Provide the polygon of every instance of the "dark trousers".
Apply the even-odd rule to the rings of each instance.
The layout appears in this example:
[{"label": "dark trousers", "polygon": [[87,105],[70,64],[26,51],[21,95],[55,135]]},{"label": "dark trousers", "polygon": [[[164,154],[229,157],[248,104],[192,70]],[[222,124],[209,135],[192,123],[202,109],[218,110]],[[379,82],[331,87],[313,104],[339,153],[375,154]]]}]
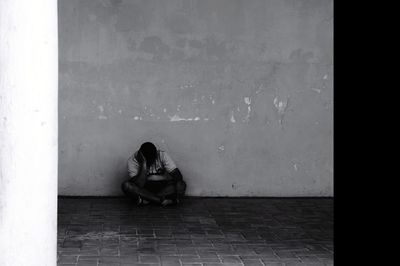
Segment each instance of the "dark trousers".
[{"label": "dark trousers", "polygon": [[177,182],[172,180],[152,181],[146,181],[143,187],[139,187],[135,182],[133,178],[132,178],[122,183],[122,191],[129,197],[136,199],[140,196],[145,199],[155,202],[160,203],[164,199],[170,199],[175,200],[180,199],[184,196],[186,189],[186,183],[182,180]]}]

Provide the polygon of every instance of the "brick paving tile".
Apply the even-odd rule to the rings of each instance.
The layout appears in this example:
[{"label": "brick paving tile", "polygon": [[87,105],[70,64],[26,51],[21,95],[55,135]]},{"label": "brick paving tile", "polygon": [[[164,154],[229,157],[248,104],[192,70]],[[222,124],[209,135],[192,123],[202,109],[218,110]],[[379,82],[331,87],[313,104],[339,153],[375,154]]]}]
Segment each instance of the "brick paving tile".
[{"label": "brick paving tile", "polygon": [[97,260],[95,261],[78,261],[77,266],[96,266],[98,265],[98,261]]},{"label": "brick paving tile", "polygon": [[178,260],[168,261],[161,261],[161,265],[164,266],[170,266],[181,265],[181,262],[179,260],[178,258]]},{"label": "brick paving tile", "polygon": [[63,263],[76,263],[78,259],[78,256],[62,255],[61,255],[58,260],[58,262]]},{"label": "brick paving tile", "polygon": [[222,262],[225,263],[236,263],[241,264],[242,262],[240,258],[238,257],[240,256],[220,256]]},{"label": "brick paving tile", "polygon": [[111,264],[120,263],[120,257],[116,256],[101,256],[99,259],[99,263],[109,263]]},{"label": "brick paving tile", "polygon": [[119,266],[134,265],[181,266],[242,265],[246,266],[257,265],[277,266],[302,265],[333,265],[333,199],[325,198],[205,198],[187,197],[180,205],[163,208],[153,205],[138,207],[126,198],[87,198],[59,197],[58,208],[57,265],[91,266],[96,265]]},{"label": "brick paving tile", "polygon": [[160,264],[150,263],[151,264],[145,263],[122,263],[118,266],[160,266]]},{"label": "brick paving tile", "polygon": [[244,266],[264,266],[264,265],[261,261],[260,259],[256,259],[254,260],[242,260]]},{"label": "brick paving tile", "polygon": [[220,259],[218,258],[191,258],[181,257],[180,260],[183,263],[219,263],[220,261]]},{"label": "brick paving tile", "polygon": [[264,262],[264,265],[267,266],[285,266],[285,263],[281,262]]}]

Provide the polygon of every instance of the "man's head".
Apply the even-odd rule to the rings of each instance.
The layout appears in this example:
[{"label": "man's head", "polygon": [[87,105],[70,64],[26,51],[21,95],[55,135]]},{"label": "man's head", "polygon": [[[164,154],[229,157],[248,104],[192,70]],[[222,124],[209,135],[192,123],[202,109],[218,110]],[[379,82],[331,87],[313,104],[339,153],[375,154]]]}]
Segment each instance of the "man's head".
[{"label": "man's head", "polygon": [[157,149],[155,145],[153,143],[149,142],[146,142],[142,144],[139,150],[144,157],[148,165],[152,164],[155,161],[157,157]]}]

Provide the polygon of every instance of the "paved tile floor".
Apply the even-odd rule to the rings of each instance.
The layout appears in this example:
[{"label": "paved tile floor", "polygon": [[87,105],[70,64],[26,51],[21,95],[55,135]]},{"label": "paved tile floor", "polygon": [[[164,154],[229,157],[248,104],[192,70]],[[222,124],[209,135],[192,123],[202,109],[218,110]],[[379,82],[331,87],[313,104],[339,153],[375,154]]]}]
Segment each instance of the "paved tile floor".
[{"label": "paved tile floor", "polygon": [[164,207],[154,206],[137,206],[128,199],[122,198],[60,198],[58,208],[58,265],[92,266],[159,265],[190,265],[194,266],[235,265],[333,265],[333,199],[310,199],[242,198],[193,198],[189,197],[179,206]]}]

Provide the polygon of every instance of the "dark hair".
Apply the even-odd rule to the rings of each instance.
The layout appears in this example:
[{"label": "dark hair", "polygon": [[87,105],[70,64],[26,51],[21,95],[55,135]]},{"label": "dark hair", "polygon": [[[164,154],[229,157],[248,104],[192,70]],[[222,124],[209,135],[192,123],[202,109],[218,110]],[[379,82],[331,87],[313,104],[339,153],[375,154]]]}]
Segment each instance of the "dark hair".
[{"label": "dark hair", "polygon": [[157,156],[157,149],[155,145],[153,143],[149,142],[146,142],[142,144],[139,150],[145,158],[148,165],[151,165],[156,160]]}]

